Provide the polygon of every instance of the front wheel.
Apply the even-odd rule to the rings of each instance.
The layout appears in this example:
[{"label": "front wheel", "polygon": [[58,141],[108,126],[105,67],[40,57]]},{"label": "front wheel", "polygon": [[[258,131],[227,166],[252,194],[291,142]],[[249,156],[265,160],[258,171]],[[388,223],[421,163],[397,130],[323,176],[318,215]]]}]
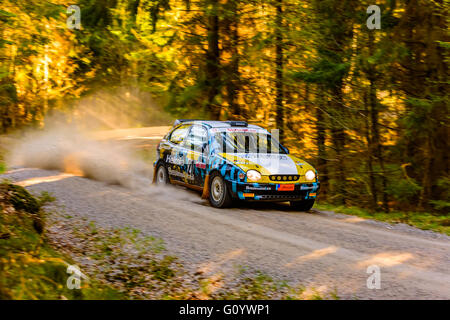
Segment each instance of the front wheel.
[{"label": "front wheel", "polygon": [[294,201],[290,201],[290,204],[293,209],[300,211],[308,211],[313,207],[315,200],[316,199],[308,199],[310,200]]},{"label": "front wheel", "polygon": [[210,203],[213,207],[220,208],[224,208],[230,206],[232,201],[231,196],[224,179],[217,173],[213,173],[210,182],[209,199]]},{"label": "front wheel", "polygon": [[156,175],[155,183],[161,185],[170,183],[169,182],[168,173],[166,167],[162,163],[157,166]]}]

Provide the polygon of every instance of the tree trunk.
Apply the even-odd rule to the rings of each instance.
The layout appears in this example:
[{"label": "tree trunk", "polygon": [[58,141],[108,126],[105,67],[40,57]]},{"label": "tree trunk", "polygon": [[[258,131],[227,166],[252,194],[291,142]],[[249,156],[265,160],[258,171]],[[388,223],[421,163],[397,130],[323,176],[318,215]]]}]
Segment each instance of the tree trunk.
[{"label": "tree trunk", "polygon": [[[388,204],[387,189],[387,181],[385,173],[384,161],[381,143],[380,139],[379,126],[379,112],[378,107],[379,105],[377,97],[376,85],[375,81],[377,76],[376,71],[372,66],[368,71],[369,89],[370,112],[371,118],[371,126],[372,138],[371,140],[372,144],[370,148],[374,151],[370,153],[375,155],[378,161],[381,171],[380,175],[382,184],[382,207],[383,211],[388,212],[389,210]],[[374,53],[374,46],[373,31],[369,31],[369,53],[371,57]],[[375,208],[379,208],[377,204]]]},{"label": "tree trunk", "polygon": [[283,98],[284,94],[283,89],[283,40],[282,32],[283,22],[282,14],[283,16],[282,0],[276,0],[276,15],[275,20],[276,24],[275,37],[275,47],[276,55],[275,62],[276,68],[275,81],[276,95],[275,99],[276,111],[276,125],[279,130],[279,138],[282,142],[284,138],[284,113]]},{"label": "tree trunk", "polygon": [[221,107],[216,103],[216,98],[219,93],[220,82],[220,62],[219,39],[219,28],[218,5],[217,0],[209,0],[208,3],[210,8],[208,12],[207,23],[208,35],[207,33],[208,47],[206,57],[206,80],[207,104],[207,108],[213,120],[220,120]]},{"label": "tree trunk", "polygon": [[238,31],[239,25],[238,1],[234,0],[229,0],[227,4],[228,15],[224,22],[224,33],[228,36],[226,48],[230,56],[230,60],[227,66],[226,82],[227,100],[231,117],[235,119],[246,118],[238,103],[239,83],[240,78],[239,67],[239,54],[238,49],[239,35]]},{"label": "tree trunk", "polygon": [[318,153],[318,157],[317,168],[320,180],[321,186],[321,193],[322,197],[326,200],[329,189],[329,179],[328,172],[326,151],[325,147],[326,137],[326,132],[325,115],[323,109],[325,106],[322,96],[323,88],[320,88],[318,94],[320,98],[316,107],[316,124]]},{"label": "tree trunk", "polygon": [[341,110],[343,105],[342,81],[341,79],[332,90],[332,100],[333,98],[331,109],[335,111],[332,116],[331,123],[331,137],[337,163],[335,170],[335,194],[339,195],[336,199],[337,204],[346,204],[347,193],[346,188],[346,182],[345,157],[344,152],[346,136],[342,123],[343,119]]},{"label": "tree trunk", "polygon": [[378,207],[377,194],[376,181],[373,168],[373,144],[371,136],[370,121],[370,114],[368,97],[366,92],[364,92],[364,108],[366,117],[365,118],[365,132],[367,144],[367,166],[369,178],[369,184],[371,195],[371,209],[377,211]]}]

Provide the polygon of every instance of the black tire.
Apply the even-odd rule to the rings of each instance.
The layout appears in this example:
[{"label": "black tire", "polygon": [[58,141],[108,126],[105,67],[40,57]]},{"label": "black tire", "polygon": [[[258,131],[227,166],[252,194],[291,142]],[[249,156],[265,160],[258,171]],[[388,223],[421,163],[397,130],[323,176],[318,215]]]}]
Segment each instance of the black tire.
[{"label": "black tire", "polygon": [[212,206],[218,208],[225,208],[230,206],[232,202],[232,199],[226,183],[222,176],[218,172],[214,172],[211,176],[209,180],[209,201]]},{"label": "black tire", "polygon": [[164,164],[163,163],[159,163],[157,167],[155,173],[156,176],[154,181],[156,182],[154,183],[161,185],[168,184],[169,182],[168,172]]},{"label": "black tire", "polygon": [[310,200],[294,201],[290,201],[290,206],[296,210],[301,211],[308,211],[313,207],[315,200],[316,199],[308,199]]}]

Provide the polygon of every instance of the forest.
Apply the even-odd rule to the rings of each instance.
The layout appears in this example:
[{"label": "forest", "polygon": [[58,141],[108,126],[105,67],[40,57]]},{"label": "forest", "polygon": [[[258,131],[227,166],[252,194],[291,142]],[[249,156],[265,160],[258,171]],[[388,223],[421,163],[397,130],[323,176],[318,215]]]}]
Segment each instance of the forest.
[{"label": "forest", "polygon": [[[374,212],[388,212],[394,210],[435,212],[446,215],[450,208],[448,79],[449,47],[449,0],[149,0],[79,0],[75,3],[63,0],[2,0],[0,10],[0,135],[30,127],[43,128],[48,117],[62,114],[68,122],[83,108],[78,102],[90,97],[102,98],[101,92],[115,93],[122,98],[118,112],[131,121],[123,121],[122,126],[148,126],[157,123],[170,124],[175,117],[226,120],[243,120],[280,131],[280,140],[294,153],[317,167],[321,184],[320,199],[331,204],[362,207]],[[372,4],[379,8],[379,28],[369,28],[377,11],[367,10]],[[171,116],[166,118],[155,111],[155,105]],[[132,100],[133,95],[145,98]]]}]

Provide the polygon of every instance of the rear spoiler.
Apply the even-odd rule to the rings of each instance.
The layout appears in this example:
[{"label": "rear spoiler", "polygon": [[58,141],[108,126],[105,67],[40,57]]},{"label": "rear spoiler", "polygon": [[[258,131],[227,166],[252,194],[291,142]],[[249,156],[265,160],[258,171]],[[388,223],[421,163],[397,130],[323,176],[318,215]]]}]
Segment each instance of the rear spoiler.
[{"label": "rear spoiler", "polygon": [[[248,123],[244,121],[223,121],[224,123],[228,123],[230,126],[235,127],[233,126],[240,127],[248,127]],[[202,121],[204,120],[196,119],[176,119],[173,126],[175,127],[176,126],[180,124],[185,122],[196,121]]]},{"label": "rear spoiler", "polygon": [[176,119],[174,122],[173,126],[175,127],[176,126],[184,122],[195,121],[201,121],[198,119]]}]

